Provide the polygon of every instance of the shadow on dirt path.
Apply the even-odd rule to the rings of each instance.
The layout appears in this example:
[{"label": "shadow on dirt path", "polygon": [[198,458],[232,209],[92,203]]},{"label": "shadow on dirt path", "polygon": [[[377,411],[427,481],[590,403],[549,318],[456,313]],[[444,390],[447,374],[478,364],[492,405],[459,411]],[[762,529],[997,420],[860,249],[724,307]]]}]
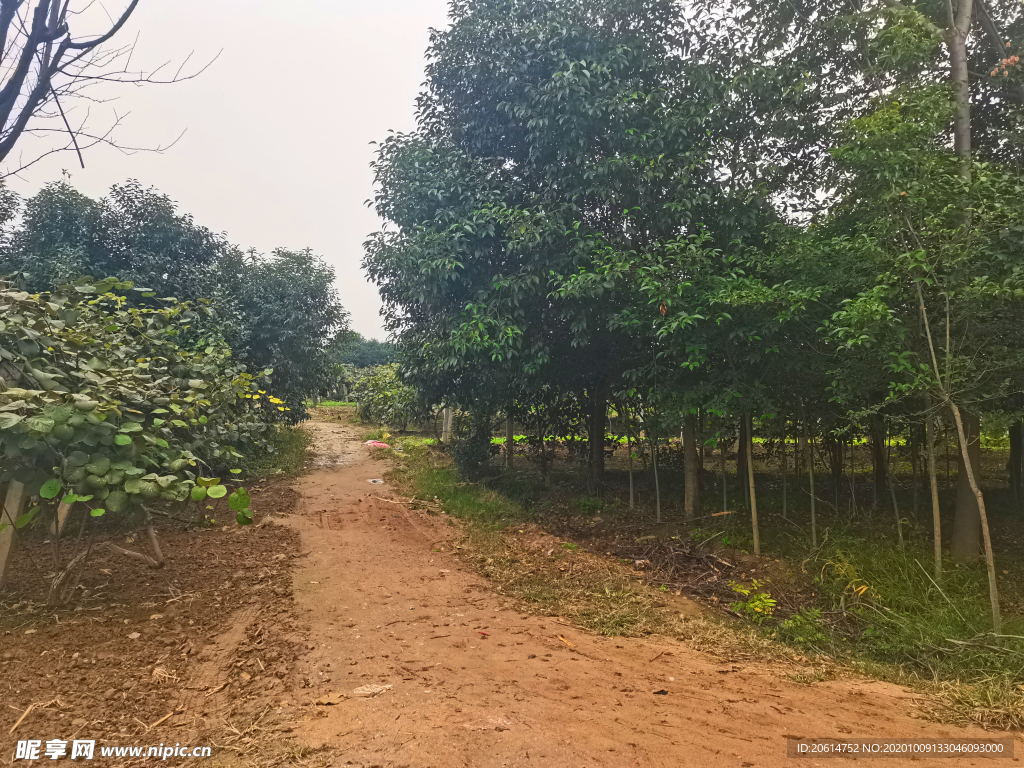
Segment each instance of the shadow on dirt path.
[{"label": "shadow on dirt path", "polygon": [[[781,679],[769,666],[724,664],[674,641],[598,637],[552,618],[527,615],[493,591],[485,580],[468,570],[453,550],[453,529],[444,518],[408,509],[389,485],[368,482],[382,476],[387,466],[371,457],[352,426],[314,421],[308,424],[318,458],[299,484],[300,507],[287,523],[297,528],[307,555],[294,572],[295,613],[303,624],[308,653],[298,662],[298,703],[313,714],[297,725],[294,736],[314,749],[331,750],[335,764],[370,766],[707,766],[819,765],[822,759],[786,758],[786,737],[940,738],[994,736],[915,720],[912,692],[870,680],[845,680],[804,685]],[[976,765],[981,759],[917,759],[914,765]],[[374,696],[360,696],[356,691],[369,685],[385,689]],[[895,758],[880,763],[893,767],[911,761]]]}]

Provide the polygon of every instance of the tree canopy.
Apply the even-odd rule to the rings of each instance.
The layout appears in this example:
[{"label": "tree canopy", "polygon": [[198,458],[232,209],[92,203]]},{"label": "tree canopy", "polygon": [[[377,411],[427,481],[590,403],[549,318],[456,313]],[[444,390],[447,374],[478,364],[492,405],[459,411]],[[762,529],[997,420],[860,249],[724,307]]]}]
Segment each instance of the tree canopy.
[{"label": "tree canopy", "polygon": [[[590,439],[590,488],[600,494],[607,399],[645,414],[645,423],[665,431],[698,411],[749,425],[800,415],[836,444],[859,432],[879,445],[890,422],[913,430],[943,412],[961,436],[964,499],[958,506],[953,553],[976,558],[986,510],[968,457],[981,413],[1020,419],[1024,386],[1019,318],[1024,307],[1024,184],[1020,162],[1024,125],[1024,8],[1008,0],[962,0],[958,3],[828,0],[779,3],[604,0],[461,0],[451,5],[451,28],[433,32],[417,130],[385,139],[374,164],[378,187],[374,205],[388,225],[368,242],[365,265],[381,292],[404,374],[426,400],[492,412],[557,413],[563,422],[584,422]],[[875,452],[876,490],[886,468]]]}]

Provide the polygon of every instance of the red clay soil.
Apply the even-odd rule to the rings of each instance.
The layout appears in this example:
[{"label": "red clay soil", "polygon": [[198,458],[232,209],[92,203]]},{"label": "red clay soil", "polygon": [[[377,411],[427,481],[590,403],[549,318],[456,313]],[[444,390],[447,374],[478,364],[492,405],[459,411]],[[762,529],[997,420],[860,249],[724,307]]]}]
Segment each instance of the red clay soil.
[{"label": "red clay soil", "polygon": [[[0,599],[0,765],[30,765],[13,759],[17,739],[96,738],[101,745],[212,744],[213,759],[186,761],[170,758],[166,765],[229,766],[493,767],[506,766],[796,766],[825,764],[825,759],[786,758],[786,737],[930,738],[1004,736],[940,726],[914,718],[913,694],[890,684],[848,679],[804,685],[784,679],[789,669],[701,654],[674,640],[605,638],[552,618],[529,615],[500,595],[453,550],[456,529],[442,516],[411,510],[388,484],[370,484],[387,470],[346,423],[311,422],[316,451],[303,478],[262,483],[252,489],[257,525],[199,530],[168,521],[160,527],[168,565],[157,571],[107,552],[97,554],[71,604],[56,610],[46,608],[44,535],[19,551],[9,589]],[[915,765],[981,765],[981,759],[914,759]],[[154,759],[100,760],[96,764],[154,766]],[[384,690],[362,697],[356,690],[372,685]],[[911,762],[897,757],[879,764],[889,767]]]},{"label": "red clay soil", "polygon": [[[786,758],[787,737],[886,738],[993,737],[990,733],[963,730],[914,719],[913,693],[888,683],[849,679],[805,685],[782,679],[783,672],[764,664],[728,664],[672,640],[603,638],[554,619],[523,614],[466,567],[451,545],[453,530],[445,518],[407,509],[390,486],[369,483],[386,469],[360,444],[353,428],[337,423],[308,425],[322,454],[321,467],[301,479],[299,513],[289,518],[309,555],[294,571],[295,612],[302,621],[310,650],[298,665],[309,688],[299,693],[300,704],[322,702],[294,731],[300,741],[331,754],[334,764],[368,766],[673,766],[743,766],[820,765],[825,759]],[[914,765],[981,765],[981,758],[918,759]],[[368,684],[387,687],[381,694],[363,698],[352,692]],[[895,757],[880,764],[890,766],[912,761]]]}]

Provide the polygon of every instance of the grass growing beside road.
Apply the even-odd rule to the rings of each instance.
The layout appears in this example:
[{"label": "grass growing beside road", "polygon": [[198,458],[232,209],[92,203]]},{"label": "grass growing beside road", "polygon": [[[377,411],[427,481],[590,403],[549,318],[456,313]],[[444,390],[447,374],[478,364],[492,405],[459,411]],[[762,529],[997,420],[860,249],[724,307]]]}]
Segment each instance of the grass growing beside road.
[{"label": "grass growing beside road", "polygon": [[782,647],[745,628],[733,630],[714,618],[682,618],[664,594],[642,583],[632,569],[613,558],[593,553],[544,533],[535,523],[535,517],[517,498],[528,498],[534,488],[528,483],[507,495],[488,488],[484,483],[462,481],[448,455],[419,438],[402,438],[402,453],[395,453],[396,465],[388,477],[413,498],[440,504],[447,514],[460,521],[463,535],[461,551],[476,569],[495,583],[498,592],[543,615],[560,616],[590,630],[612,636],[668,635],[691,643],[694,647],[730,658],[769,654],[782,658]]},{"label": "grass growing beside road", "polygon": [[[461,551],[474,568],[494,582],[498,592],[543,615],[559,616],[590,630],[612,636],[665,635],[679,639],[695,649],[731,660],[770,661],[789,665],[788,679],[811,684],[846,674],[861,674],[912,687],[935,698],[937,705],[926,710],[931,718],[945,722],[997,729],[1024,728],[1024,697],[1009,671],[1018,655],[1013,646],[990,649],[964,647],[958,652],[931,656],[932,675],[923,674],[919,663],[908,664],[896,646],[855,649],[849,639],[827,632],[804,644],[767,629],[733,623],[713,615],[686,619],[671,607],[671,598],[641,582],[632,568],[601,553],[592,553],[543,532],[531,508],[541,490],[528,479],[501,476],[488,481],[470,482],[461,479],[449,456],[430,439],[398,438],[402,448],[390,477],[411,497],[437,504],[460,523],[463,536]],[[838,537],[831,549],[818,553],[823,562],[808,565],[825,573],[818,587],[831,598],[859,585],[866,576],[881,592],[899,591],[918,581],[915,572],[905,572],[907,563],[919,570],[909,552],[902,554],[901,579],[885,577],[891,564],[877,552],[855,557]],[[974,579],[967,573],[949,581],[947,595],[908,593],[896,603],[888,638],[902,647],[911,648],[913,635],[929,629],[920,625],[925,602],[941,601],[950,611],[938,611],[949,626],[933,627],[935,637],[953,628],[955,612],[968,606]],[[907,637],[894,637],[896,631],[906,630]]]}]

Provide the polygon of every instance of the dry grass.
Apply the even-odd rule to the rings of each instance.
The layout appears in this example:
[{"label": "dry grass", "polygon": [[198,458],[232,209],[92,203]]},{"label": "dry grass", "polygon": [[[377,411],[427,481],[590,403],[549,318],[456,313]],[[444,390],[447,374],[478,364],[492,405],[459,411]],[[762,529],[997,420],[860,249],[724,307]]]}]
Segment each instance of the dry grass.
[{"label": "dry grass", "polygon": [[942,705],[930,714],[935,720],[962,726],[976,726],[993,730],[1019,730],[1024,728],[1024,693],[1020,687],[1005,679],[994,678],[980,683],[970,684],[951,683],[943,685],[937,694],[937,700]]}]

